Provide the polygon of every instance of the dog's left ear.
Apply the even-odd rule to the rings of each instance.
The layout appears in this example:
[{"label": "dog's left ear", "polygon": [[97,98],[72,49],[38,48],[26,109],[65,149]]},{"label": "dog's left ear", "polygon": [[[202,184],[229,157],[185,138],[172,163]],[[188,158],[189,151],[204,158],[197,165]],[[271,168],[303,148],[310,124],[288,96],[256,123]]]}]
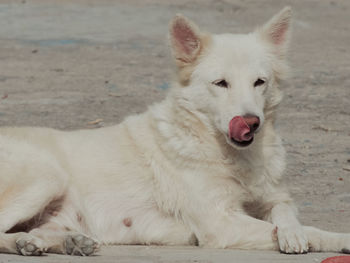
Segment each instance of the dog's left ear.
[{"label": "dog's left ear", "polygon": [[283,8],[280,12],[271,18],[259,31],[260,36],[266,41],[273,46],[274,49],[277,54],[283,56],[287,50],[289,44],[291,21],[292,12],[290,7],[286,6],[288,7]]}]

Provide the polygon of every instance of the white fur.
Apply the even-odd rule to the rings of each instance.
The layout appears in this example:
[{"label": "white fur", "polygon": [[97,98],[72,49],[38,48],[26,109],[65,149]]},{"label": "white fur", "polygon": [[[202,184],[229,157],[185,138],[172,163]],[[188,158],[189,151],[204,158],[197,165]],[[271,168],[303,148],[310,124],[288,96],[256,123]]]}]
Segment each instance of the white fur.
[{"label": "white fur", "polygon": [[[140,244],[193,245],[198,241],[198,245],[217,248],[268,249],[280,250],[287,253],[301,253],[309,251],[339,251],[350,248],[350,236],[326,232],[308,227],[302,227],[296,218],[293,203],[280,179],[285,166],[283,145],[274,128],[274,111],[281,98],[278,85],[287,75],[285,57],[289,36],[290,9],[286,8],[274,17],[263,27],[248,35],[210,35],[201,33],[197,27],[182,16],[177,16],[171,26],[171,38],[179,72],[183,76],[183,84],[175,83],[165,100],[153,106],[145,113],[129,117],[119,125],[95,130],[82,130],[66,132],[43,128],[0,128],[0,251],[8,253],[39,254],[46,252],[89,255],[97,249],[95,242],[86,238],[83,245],[75,243],[75,252],[69,252],[71,236],[81,241],[83,233],[104,244]],[[261,124],[253,143],[248,147],[243,149],[234,145],[227,136],[229,123],[233,117],[254,113],[260,118]],[[9,229],[34,217],[36,225],[29,221],[29,233],[5,234]],[[224,78],[229,84],[228,88],[217,87],[213,82]],[[256,78],[263,78],[267,83],[254,88]],[[22,244],[34,244],[37,249],[33,252]],[[89,244],[94,244],[90,252]]]}]

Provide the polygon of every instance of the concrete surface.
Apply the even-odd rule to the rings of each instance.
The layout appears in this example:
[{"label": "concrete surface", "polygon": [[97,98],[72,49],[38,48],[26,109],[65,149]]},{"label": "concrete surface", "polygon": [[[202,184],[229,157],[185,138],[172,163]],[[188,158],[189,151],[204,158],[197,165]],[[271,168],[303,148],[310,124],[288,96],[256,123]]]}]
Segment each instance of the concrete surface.
[{"label": "concrete surface", "polygon": [[38,257],[27,257],[12,255],[0,255],[0,262],[3,263],[42,263],[40,262],[51,263],[64,262],[71,263],[95,263],[99,262],[108,263],[154,263],[152,262],[161,263],[252,263],[256,262],[263,263],[288,263],[292,262],[301,263],[318,263],[328,257],[335,256],[337,254],[325,253],[313,253],[302,255],[285,255],[270,251],[262,252],[258,251],[206,249],[195,247],[158,247],[136,246],[117,246],[104,248],[97,256],[84,257],[53,255]]},{"label": "concrete surface", "polygon": [[[344,0],[303,1],[255,0],[197,0],[193,1],[149,0],[128,1],[96,0],[0,0],[0,126],[28,125],[45,126],[68,130],[80,128],[97,128],[118,123],[127,115],[144,111],[150,103],[161,100],[165,95],[172,79],[172,65],[166,38],[168,21],[175,13],[183,13],[195,21],[204,29],[214,32],[248,32],[287,4],[292,6],[295,14],[293,38],[291,52],[291,65],[294,72],[290,82],[284,87],[285,99],[280,109],[278,125],[284,140],[288,155],[288,168],[286,172],[286,181],[300,209],[300,218],[303,223],[338,232],[350,232],[350,76],[350,1]],[[39,259],[0,255],[0,262],[55,262],[61,260],[67,262],[88,261],[151,262],[319,262],[327,254],[313,254],[297,256],[288,256],[273,252],[207,250],[195,248],[112,247],[103,249],[98,257],[88,258],[67,258],[63,256],[48,256]]]}]

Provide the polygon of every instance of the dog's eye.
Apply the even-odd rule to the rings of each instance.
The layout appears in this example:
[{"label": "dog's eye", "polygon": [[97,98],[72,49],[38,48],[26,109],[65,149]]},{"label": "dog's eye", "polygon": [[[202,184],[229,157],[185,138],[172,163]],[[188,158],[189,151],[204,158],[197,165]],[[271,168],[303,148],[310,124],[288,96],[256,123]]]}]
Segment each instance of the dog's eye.
[{"label": "dog's eye", "polygon": [[223,80],[214,81],[213,84],[215,84],[217,86],[224,88],[228,88],[228,84],[226,80],[223,79]]},{"label": "dog's eye", "polygon": [[266,83],[265,82],[265,81],[259,78],[254,82],[254,87],[260,86]]}]

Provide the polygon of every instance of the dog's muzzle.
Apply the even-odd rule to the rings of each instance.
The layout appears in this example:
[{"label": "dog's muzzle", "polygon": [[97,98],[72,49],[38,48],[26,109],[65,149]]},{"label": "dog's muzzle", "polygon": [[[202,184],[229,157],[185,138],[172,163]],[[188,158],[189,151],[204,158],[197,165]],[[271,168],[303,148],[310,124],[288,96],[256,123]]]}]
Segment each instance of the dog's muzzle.
[{"label": "dog's muzzle", "polygon": [[253,142],[254,138],[254,134],[259,127],[260,125],[260,121],[259,117],[251,115],[247,115],[245,116],[236,116],[230,121],[229,126],[229,134],[228,134],[231,141],[236,145],[241,147],[245,147],[249,145]]}]

